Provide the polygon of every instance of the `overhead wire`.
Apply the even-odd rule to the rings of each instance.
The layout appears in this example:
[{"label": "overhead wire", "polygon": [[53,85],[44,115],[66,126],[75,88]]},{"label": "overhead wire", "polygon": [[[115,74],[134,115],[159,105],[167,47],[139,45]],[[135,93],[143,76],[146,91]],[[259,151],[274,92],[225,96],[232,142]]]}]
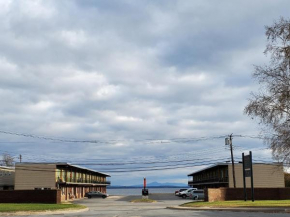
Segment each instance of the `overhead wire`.
[{"label": "overhead wire", "polygon": [[[123,141],[132,142],[141,142],[146,144],[151,143],[151,144],[158,143],[173,143],[171,142],[179,143],[194,142],[201,141],[218,139],[225,138],[227,135],[206,137],[192,138],[182,138],[160,139],[147,139],[115,140],[81,140],[67,139],[39,136],[31,134],[17,133],[0,130],[0,133],[18,136],[22,136],[31,138],[36,139],[40,139],[48,141],[52,141],[74,143],[97,143],[112,144],[118,142],[125,142]],[[133,158],[130,159],[126,158],[126,162],[118,163],[121,159],[84,159],[72,162],[79,165],[95,166],[112,166],[121,165],[154,164],[163,164],[172,162],[177,163],[186,162],[190,162],[198,160],[187,153],[187,155],[182,156],[182,154],[172,155],[174,156],[166,156],[168,160],[164,161],[156,161],[157,156],[154,156],[155,161],[153,160],[148,160],[149,157],[146,156],[147,160],[140,161],[140,157],[136,158],[136,160]],[[26,159],[29,159],[37,161],[42,160],[48,161],[48,156],[46,155],[35,155],[36,157],[25,155]],[[221,150],[219,147],[215,149],[209,149],[202,151],[192,153],[199,156],[199,157],[203,156],[202,153],[205,155],[210,152]],[[237,135],[234,135],[234,137],[255,138],[264,139],[260,136]],[[52,160],[65,159],[67,158],[61,157],[49,157]],[[238,146],[234,146],[234,149],[242,151],[244,150],[243,147]],[[181,160],[169,160],[174,158],[178,159],[178,156],[181,156],[185,159]],[[169,165],[166,167],[179,166],[176,168],[180,168],[181,164],[175,165]],[[115,170],[119,169],[123,170],[127,168],[116,168]],[[136,169],[144,169],[145,167],[134,168]],[[211,158],[202,158],[204,160]],[[103,163],[94,163],[99,161]],[[73,158],[76,160],[79,158]],[[40,157],[44,156],[44,158]],[[222,159],[226,159],[225,157]],[[135,171],[141,171],[137,170]]]},{"label": "overhead wire", "polygon": [[[189,158],[192,159],[195,155],[194,159],[197,156],[201,157],[217,151],[222,151],[224,147],[217,147],[213,148],[209,148],[206,150],[191,152],[187,152],[171,155],[170,156],[164,155],[160,155],[154,156],[154,158],[151,156],[149,157],[153,159],[145,159],[139,156],[140,157],[130,158],[124,158],[100,159],[95,159],[97,158],[91,159],[83,159],[83,157],[79,158],[83,160],[78,160],[78,158],[72,157],[74,158],[73,162],[78,164],[81,163],[91,162],[91,163],[100,161],[103,163],[116,163],[116,161],[126,162],[130,163],[130,162],[134,163],[138,162],[142,160],[143,161],[150,162],[159,158],[162,159],[169,159],[176,158],[181,155],[182,159],[185,159]],[[51,159],[47,159],[47,156],[41,155],[39,155],[27,156],[26,153],[22,153],[23,157],[23,158],[35,160],[43,159],[48,160],[64,161],[65,160],[71,161],[71,158],[61,157],[48,157]],[[39,158],[39,156],[43,156],[45,158]],[[32,157],[35,156],[37,157]]]},{"label": "overhead wire", "polygon": [[[164,170],[182,168],[189,167],[206,165],[215,163],[220,162],[220,159],[215,159],[217,160],[207,161],[203,161],[195,163],[187,164],[180,166],[179,165],[173,166],[171,165],[167,167],[152,167],[136,169],[132,168],[133,169],[115,170],[116,171],[112,170],[108,171],[109,172],[134,172],[147,171]],[[19,170],[37,171],[54,172],[57,170],[48,168],[49,169],[44,169],[43,167],[31,166],[28,169],[27,166],[16,165],[16,169]],[[103,173],[103,170],[102,172],[98,171],[98,172]]]},{"label": "overhead wire", "polygon": [[45,140],[50,141],[66,142],[71,143],[96,143],[113,144],[117,142],[131,141],[134,142],[142,142],[146,144],[147,142],[152,143],[161,143],[178,142],[180,143],[198,141],[202,141],[207,140],[224,138],[226,136],[224,135],[214,136],[208,137],[188,138],[180,138],[160,139],[134,139],[104,140],[83,140],[67,139],[50,137],[44,136],[40,136],[32,134],[21,133],[5,131],[0,129],[0,133],[9,135],[20,136],[29,138]]}]

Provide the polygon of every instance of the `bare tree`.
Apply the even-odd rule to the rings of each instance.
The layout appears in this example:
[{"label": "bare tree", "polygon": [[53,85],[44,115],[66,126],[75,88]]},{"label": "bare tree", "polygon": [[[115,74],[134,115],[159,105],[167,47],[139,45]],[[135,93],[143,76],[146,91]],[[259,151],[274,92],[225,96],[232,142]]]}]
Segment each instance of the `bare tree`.
[{"label": "bare tree", "polygon": [[8,154],[4,153],[2,156],[2,162],[3,166],[14,166],[14,161],[13,157]]},{"label": "bare tree", "polygon": [[264,51],[265,55],[270,54],[271,60],[269,64],[264,66],[256,66],[253,76],[260,83],[260,89],[257,93],[253,93],[248,105],[245,108],[244,112],[252,118],[259,118],[260,124],[264,126],[263,131],[270,131],[270,136],[266,136],[265,140],[272,150],[275,158],[282,161],[290,162],[290,20],[280,18],[280,20],[276,22],[271,26],[266,26],[266,34],[268,41],[267,47]]}]

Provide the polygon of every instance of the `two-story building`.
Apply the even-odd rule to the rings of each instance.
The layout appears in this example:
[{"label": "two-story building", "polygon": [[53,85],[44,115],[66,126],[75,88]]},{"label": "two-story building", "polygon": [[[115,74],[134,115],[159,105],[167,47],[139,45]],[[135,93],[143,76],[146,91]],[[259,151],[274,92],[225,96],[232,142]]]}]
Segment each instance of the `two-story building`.
[{"label": "two-story building", "polygon": [[[206,188],[213,188],[226,187],[233,188],[234,186],[233,181],[232,164],[226,163],[219,163],[189,174],[188,175],[189,178],[188,185],[192,187],[201,189]],[[278,188],[285,187],[283,164],[277,163],[269,164],[257,163],[253,163],[253,173],[254,187],[261,188]],[[236,188],[243,188],[243,176],[242,163],[235,163],[235,168]],[[246,186],[251,187],[250,178],[246,178]]]},{"label": "two-story building", "polygon": [[106,186],[110,185],[110,181],[106,180],[110,175],[100,172],[86,168],[74,165],[67,163],[57,162],[59,163],[16,163],[15,168],[15,190],[38,190],[61,189],[61,197],[62,201],[76,198],[80,198],[84,197],[85,193],[91,191],[100,191],[106,194]]},{"label": "two-story building", "polygon": [[13,190],[14,188],[15,172],[15,168],[13,167],[0,166],[0,190]]}]

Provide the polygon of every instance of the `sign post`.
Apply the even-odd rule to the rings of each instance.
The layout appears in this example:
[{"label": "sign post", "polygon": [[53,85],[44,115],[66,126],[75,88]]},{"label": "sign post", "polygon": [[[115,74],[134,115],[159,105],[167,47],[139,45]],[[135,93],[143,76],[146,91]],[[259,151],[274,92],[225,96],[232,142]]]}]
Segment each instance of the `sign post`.
[{"label": "sign post", "polygon": [[244,153],[242,153],[242,157],[243,167],[243,179],[244,193],[244,201],[247,201],[247,197],[246,184],[245,168],[245,166]]},{"label": "sign post", "polygon": [[252,202],[254,202],[254,191],[253,176],[253,170],[252,157],[252,153],[250,150],[250,155],[251,167],[250,172],[251,170],[251,189],[252,193],[251,191],[252,198]]},{"label": "sign post", "polygon": [[242,153],[243,167],[243,175],[244,193],[244,200],[247,201],[247,197],[246,182],[246,177],[250,177],[251,179],[251,192],[252,202],[254,202],[254,192],[253,175],[253,170],[252,157],[252,153],[250,150],[249,155],[244,155],[244,153]]},{"label": "sign post", "polygon": [[149,193],[147,188],[146,187],[146,180],[145,176],[143,182],[142,197],[144,199],[148,199],[148,195]]}]

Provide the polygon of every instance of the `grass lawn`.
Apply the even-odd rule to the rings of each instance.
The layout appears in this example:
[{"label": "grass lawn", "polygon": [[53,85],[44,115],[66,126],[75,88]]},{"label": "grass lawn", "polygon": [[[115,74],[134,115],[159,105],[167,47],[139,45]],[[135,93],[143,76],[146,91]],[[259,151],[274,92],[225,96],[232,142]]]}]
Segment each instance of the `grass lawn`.
[{"label": "grass lawn", "polygon": [[241,201],[228,201],[208,202],[192,202],[181,205],[183,207],[290,207],[290,200],[258,200],[254,202],[250,201],[243,201],[239,200]]},{"label": "grass lawn", "polygon": [[21,204],[5,203],[1,203],[0,206],[0,212],[10,212],[29,211],[51,211],[56,210],[75,209],[82,209],[86,208],[85,206],[74,204],[32,204],[34,203],[28,204]]},{"label": "grass lawn", "polygon": [[136,203],[152,203],[157,201],[150,199],[134,199],[136,200],[132,200],[131,202]]}]

